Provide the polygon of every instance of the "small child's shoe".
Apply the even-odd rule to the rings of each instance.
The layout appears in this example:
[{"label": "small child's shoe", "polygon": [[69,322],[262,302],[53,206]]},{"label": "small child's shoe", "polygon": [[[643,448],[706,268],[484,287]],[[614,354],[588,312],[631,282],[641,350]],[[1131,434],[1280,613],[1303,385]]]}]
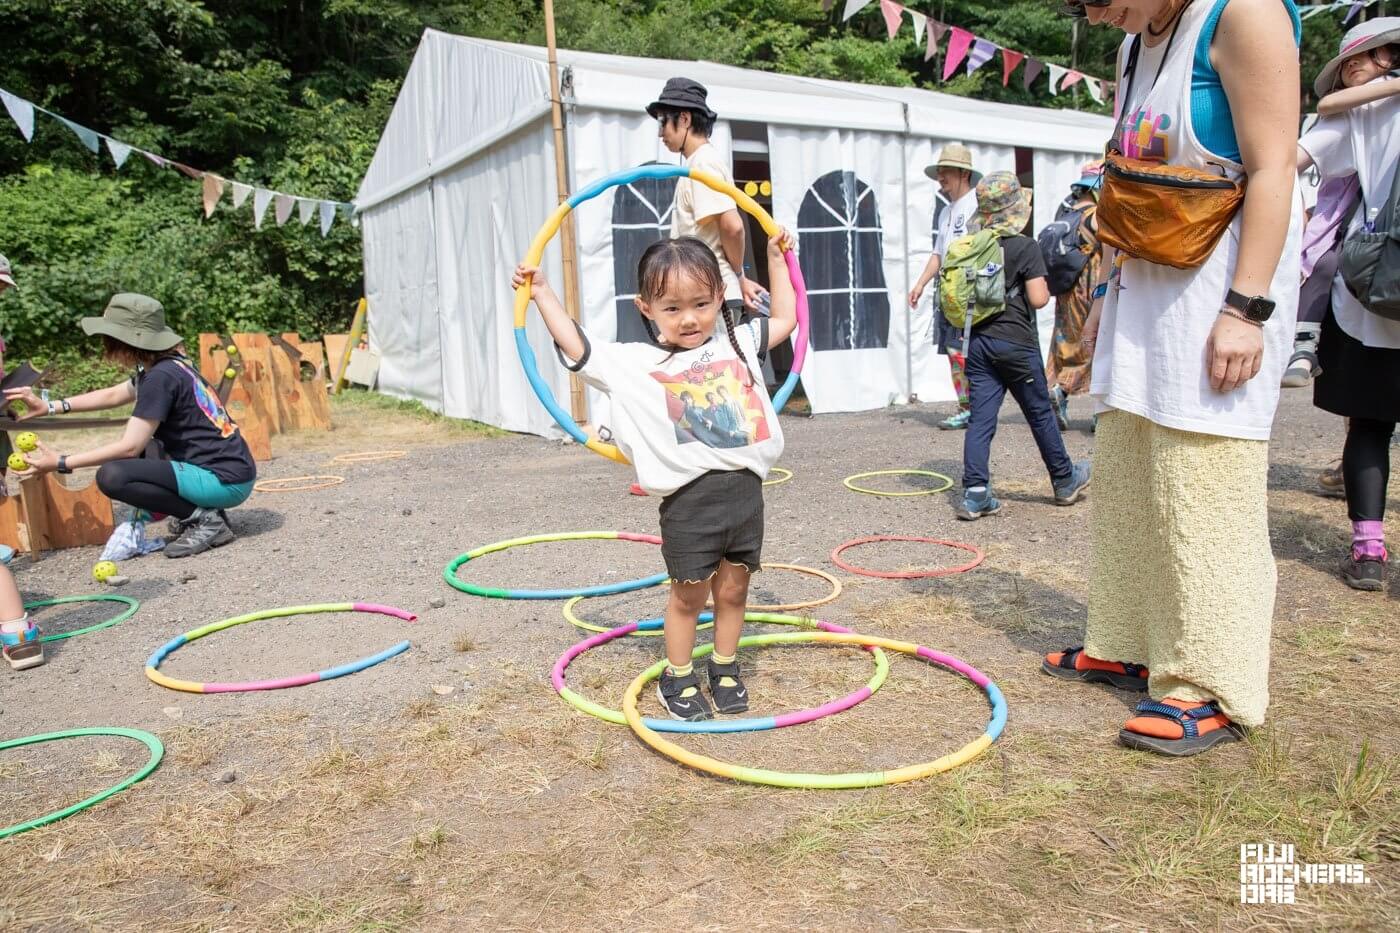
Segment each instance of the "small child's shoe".
[{"label": "small child's shoe", "polygon": [[700,690],[699,680],[694,671],[681,676],[674,675],[668,667],[659,678],[657,690],[659,700],[670,716],[674,719],[684,721],[701,721],[713,719],[713,711],[709,702]]},{"label": "small child's shoe", "polygon": [[717,711],[722,714],[733,714],[747,711],[748,707],[747,691],[740,677],[740,666],[737,660],[727,664],[718,664],[711,659],[708,663],[707,669],[710,693]]},{"label": "small child's shoe", "polygon": [[18,632],[0,632],[0,653],[13,669],[17,671],[41,665],[46,661],[38,627],[31,622],[25,629]]}]

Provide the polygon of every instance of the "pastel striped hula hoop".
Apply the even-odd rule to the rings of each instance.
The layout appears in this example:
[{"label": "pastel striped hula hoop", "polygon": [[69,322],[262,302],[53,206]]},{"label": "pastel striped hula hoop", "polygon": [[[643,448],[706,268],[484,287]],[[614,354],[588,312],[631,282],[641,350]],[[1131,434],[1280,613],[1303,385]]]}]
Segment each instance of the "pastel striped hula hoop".
[{"label": "pastel striped hula hoop", "polygon": [[[833,550],[829,558],[835,566],[848,572],[871,577],[890,579],[917,579],[957,574],[971,570],[981,564],[985,558],[984,552],[974,545],[959,542],[925,537],[890,535],[878,535],[855,539],[844,543]],[[896,541],[935,544],[971,552],[974,559],[958,566],[924,571],[893,572],[872,570],[858,567],[843,561],[840,556],[846,550],[860,545],[887,541]]]},{"label": "pastel striped hula hoop", "polygon": [[81,602],[114,602],[126,605],[126,609],[110,619],[71,631],[40,636],[39,642],[50,642],[65,639],[111,627],[133,616],[138,610],[140,605],[137,600],[117,594],[96,594],[65,597],[27,602],[23,605],[26,611],[40,607]]},{"label": "pastel striped hula hoop", "polygon": [[417,615],[398,608],[378,604],[356,603],[322,604],[265,610],[227,619],[204,626],[178,636],[154,652],[147,662],[145,672],[150,681],[166,688],[195,693],[224,693],[269,690],[296,687],[342,677],[371,667],[408,650],[412,644],[406,640],[380,652],[349,663],[317,672],[257,681],[218,683],[201,683],[171,678],[159,671],[160,664],[175,650],[196,639],[241,624],[264,619],[314,613],[337,612],[360,612],[387,615],[410,622],[416,621]]},{"label": "pastel striped hula hoop", "polygon": [[163,759],[164,748],[159,738],[148,732],[133,729],[94,727],[38,734],[0,742],[0,751],[59,740],[89,736],[113,736],[141,741],[149,751],[149,760],[139,770],[111,787],[72,805],[28,821],[0,828],[0,840],[58,821],[92,807],[137,783],[153,772]]},{"label": "pastel striped hula hoop", "polygon": [[406,450],[395,449],[393,450],[369,451],[337,455],[331,459],[331,463],[345,464],[366,463],[399,459],[408,455]]},{"label": "pastel striped hula hoop", "polygon": [[[888,659],[879,647],[873,649],[876,671],[868,683],[850,694],[817,707],[773,716],[691,722],[666,719],[645,718],[641,721],[655,732],[696,733],[726,733],[768,730],[810,722],[844,711],[863,702],[881,688],[888,676]],[[602,706],[576,693],[564,684],[566,669],[573,660],[590,649],[640,630],[661,630],[663,619],[656,618],[631,623],[589,638],[567,650],[557,661],[552,672],[552,682],[559,695],[577,709],[606,721],[620,725],[626,722],[623,712]],[[745,613],[745,621],[776,623],[819,629],[826,632],[845,633],[851,631],[828,622],[801,617],[760,613]],[[739,647],[753,647],[769,644],[776,634],[745,636],[739,640]],[[714,652],[713,644],[697,646],[691,658],[700,659]]]},{"label": "pastel striped hula hoop", "polygon": [[635,733],[654,750],[696,770],[742,782],[792,788],[819,789],[846,789],[879,786],[913,781],[960,766],[980,755],[1001,735],[1007,720],[1007,707],[1002,693],[986,676],[961,660],[912,643],[852,633],[824,632],[793,632],[761,636],[766,644],[818,643],[879,647],[917,657],[960,674],[983,690],[992,710],[985,733],[960,749],[935,760],[884,771],[836,773],[784,772],[735,765],[689,751],[663,737],[646,723],[638,712],[637,703],[641,690],[660,675],[666,664],[664,659],[638,676],[628,687],[623,700],[624,717]]},{"label": "pastel striped hula hoop", "polygon": [[[310,491],[339,485],[345,482],[345,478],[337,475],[319,474],[266,480],[256,483],[254,487],[255,492],[274,493]],[[278,484],[299,482],[303,485],[291,486],[282,486]]]},{"label": "pastel striped hula hoop", "polygon": [[769,470],[769,478],[776,474],[784,474],[775,479],[770,478],[763,481],[762,485],[766,487],[779,485],[792,479],[794,475],[792,471],[782,467],[774,466]]},{"label": "pastel striped hula hoop", "polygon": [[533,535],[481,546],[456,557],[444,568],[444,578],[449,585],[463,592],[489,598],[533,600],[548,600],[619,594],[662,584],[669,581],[669,575],[665,572],[640,579],[590,587],[563,589],[510,589],[487,587],[462,581],[457,575],[458,569],[468,562],[488,554],[519,546],[551,542],[598,539],[631,541],[660,545],[662,540],[654,535],[607,531],[584,531]]},{"label": "pastel striped hula hoop", "polygon": [[[610,188],[642,179],[688,177],[734,199],[738,206],[756,218],[769,237],[777,235],[780,228],[768,213],[749,196],[721,178],[683,166],[663,165],[644,165],[607,176],[576,193],[554,211],[537,232],[522,262],[529,266],[539,266],[546,246],[556,233],[565,217],[576,207]],[[530,283],[528,279],[516,290],[514,306],[514,333],[517,350],[528,381],[539,399],[558,425],[573,439],[593,451],[620,463],[630,462],[616,446],[586,434],[567,412],[559,406],[551,390],[541,377],[535,356],[526,336],[526,317],[530,299]],[[789,375],[772,399],[774,411],[781,411],[794,390],[806,358],[809,321],[807,294],[799,263],[790,249],[783,254],[796,296],[797,329],[792,337],[794,356]]]},{"label": "pastel striped hula hoop", "polygon": [[[905,497],[937,494],[951,489],[954,483],[953,479],[943,474],[932,471],[916,469],[892,469],[859,473],[847,477],[842,481],[846,488],[859,493],[885,497]],[[856,485],[853,481],[869,477],[887,475],[921,475],[943,480],[943,484],[935,487],[910,491],[886,491],[867,488]]]}]

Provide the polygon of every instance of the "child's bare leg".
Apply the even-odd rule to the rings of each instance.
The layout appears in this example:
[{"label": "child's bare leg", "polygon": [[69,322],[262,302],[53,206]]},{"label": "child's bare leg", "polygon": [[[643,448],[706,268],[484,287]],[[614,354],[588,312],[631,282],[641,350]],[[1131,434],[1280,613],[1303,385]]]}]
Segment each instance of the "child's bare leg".
[{"label": "child's bare leg", "polygon": [[[21,620],[25,615],[23,601],[15,583],[12,571],[0,563],[0,623]],[[18,630],[24,626],[19,626],[14,630]]]},{"label": "child's bare leg", "polygon": [[750,579],[750,573],[743,565],[735,564],[722,560],[711,584],[714,601],[714,634],[715,656],[732,659],[737,650],[742,631]]},{"label": "child's bare leg", "polygon": [[693,582],[677,582],[673,580],[664,618],[664,638],[668,662],[672,668],[682,669],[690,665],[695,646],[698,617],[703,608],[710,591],[709,581]]}]

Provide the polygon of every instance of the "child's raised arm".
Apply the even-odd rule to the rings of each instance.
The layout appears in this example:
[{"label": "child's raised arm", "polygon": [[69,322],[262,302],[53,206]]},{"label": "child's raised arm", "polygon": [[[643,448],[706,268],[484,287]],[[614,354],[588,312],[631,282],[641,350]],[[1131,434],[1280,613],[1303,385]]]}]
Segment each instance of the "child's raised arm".
[{"label": "child's raised arm", "polygon": [[796,240],[789,231],[780,228],[780,233],[769,240],[768,251],[770,301],[769,338],[769,349],[787,340],[796,327],[796,298],[784,254],[784,248],[790,249],[795,246]]},{"label": "child's raised arm", "polygon": [[1400,77],[1391,77],[1381,81],[1373,81],[1363,85],[1338,90],[1328,94],[1319,100],[1317,108],[1318,116],[1327,116],[1342,112],[1400,93]]},{"label": "child's raised arm", "polygon": [[516,267],[512,276],[512,286],[518,288],[528,279],[530,281],[531,297],[537,306],[555,343],[566,357],[575,362],[583,358],[586,349],[575,322],[570,318],[562,304],[547,282],[539,268],[521,264]]}]

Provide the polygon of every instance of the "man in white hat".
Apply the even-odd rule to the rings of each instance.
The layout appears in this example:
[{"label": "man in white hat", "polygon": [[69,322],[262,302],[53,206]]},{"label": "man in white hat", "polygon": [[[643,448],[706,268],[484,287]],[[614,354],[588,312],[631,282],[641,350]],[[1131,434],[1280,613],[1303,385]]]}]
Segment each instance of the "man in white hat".
[{"label": "man in white hat", "polygon": [[[928,283],[938,276],[944,254],[951,243],[966,234],[968,221],[977,210],[976,186],[982,175],[974,170],[970,150],[963,144],[955,142],[945,145],[939,152],[935,162],[924,169],[926,175],[937,182],[943,203],[935,210],[934,219],[936,227],[931,256],[909,295],[910,308],[916,308]],[[955,329],[949,328],[937,308],[935,300],[935,326],[939,335],[939,350],[949,356],[954,386],[958,395],[959,411],[940,423],[939,427],[946,430],[965,430],[970,416],[970,406],[965,378],[959,356],[949,351],[958,347],[960,339]]]}]

